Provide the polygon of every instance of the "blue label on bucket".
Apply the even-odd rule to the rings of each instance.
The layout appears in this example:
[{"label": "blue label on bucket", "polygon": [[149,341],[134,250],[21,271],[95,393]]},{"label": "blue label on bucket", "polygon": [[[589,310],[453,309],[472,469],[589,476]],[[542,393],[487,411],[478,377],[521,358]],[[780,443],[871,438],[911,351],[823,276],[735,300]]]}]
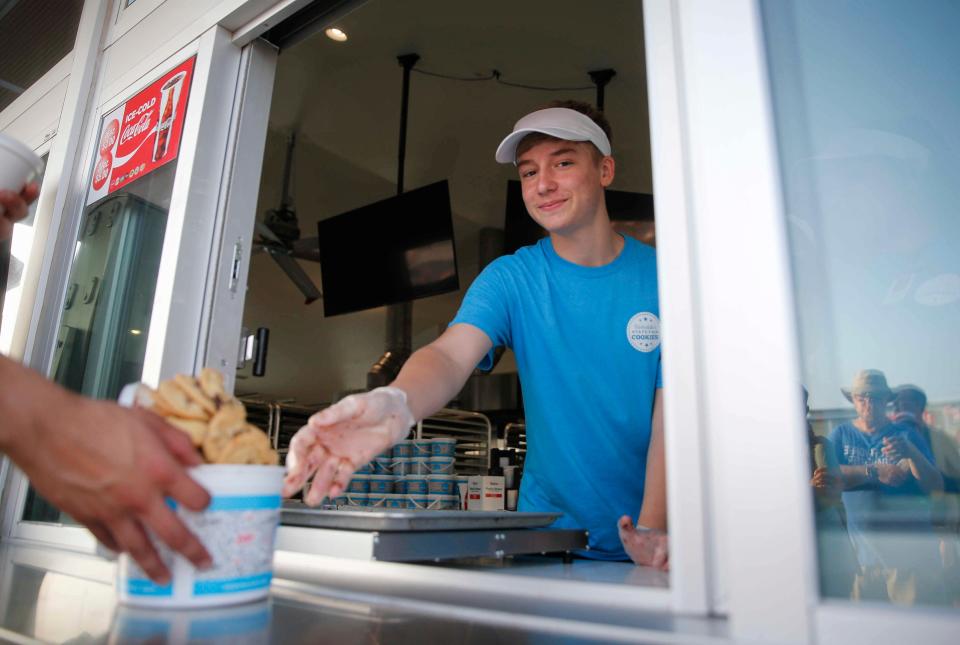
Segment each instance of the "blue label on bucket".
[{"label": "blue label on bucket", "polygon": [[267,495],[263,496],[220,496],[214,497],[206,510],[211,511],[244,511],[249,510],[272,509],[280,508],[281,504],[281,497],[278,495]]},{"label": "blue label on bucket", "polygon": [[272,578],[272,573],[268,572],[255,575],[217,580],[211,580],[197,581],[194,585],[193,593],[198,596],[205,595],[227,593],[233,593],[263,588],[269,586]]},{"label": "blue label on bucket", "polygon": [[148,579],[129,579],[127,582],[127,591],[130,596],[151,596],[155,597],[172,596],[173,589],[172,584],[161,586]]}]

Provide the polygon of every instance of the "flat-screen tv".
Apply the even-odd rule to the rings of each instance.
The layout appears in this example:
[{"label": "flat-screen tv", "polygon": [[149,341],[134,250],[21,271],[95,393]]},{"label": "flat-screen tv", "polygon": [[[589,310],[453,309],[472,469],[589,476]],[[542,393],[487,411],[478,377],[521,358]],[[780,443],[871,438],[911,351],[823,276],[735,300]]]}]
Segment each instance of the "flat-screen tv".
[{"label": "flat-screen tv", "polygon": [[318,227],[324,315],[331,316],[399,303],[458,290],[459,286],[448,183],[441,181],[320,221]]},{"label": "flat-screen tv", "polygon": [[[535,243],[547,234],[529,215],[523,202],[520,181],[510,179],[507,183],[507,191],[504,228],[505,244],[505,252],[509,254],[524,246]],[[648,194],[606,189],[606,206],[611,220],[615,222],[654,222],[654,207],[653,196]]]}]

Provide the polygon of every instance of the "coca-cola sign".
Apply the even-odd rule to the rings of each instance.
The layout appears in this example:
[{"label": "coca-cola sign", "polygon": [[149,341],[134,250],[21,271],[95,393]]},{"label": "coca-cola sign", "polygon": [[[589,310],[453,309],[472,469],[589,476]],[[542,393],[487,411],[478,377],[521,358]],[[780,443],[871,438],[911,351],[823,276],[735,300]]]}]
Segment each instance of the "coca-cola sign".
[{"label": "coca-cola sign", "polygon": [[103,118],[93,168],[87,203],[91,203],[150,173],[157,168],[177,158],[192,79],[195,57],[191,57],[153,82]]}]

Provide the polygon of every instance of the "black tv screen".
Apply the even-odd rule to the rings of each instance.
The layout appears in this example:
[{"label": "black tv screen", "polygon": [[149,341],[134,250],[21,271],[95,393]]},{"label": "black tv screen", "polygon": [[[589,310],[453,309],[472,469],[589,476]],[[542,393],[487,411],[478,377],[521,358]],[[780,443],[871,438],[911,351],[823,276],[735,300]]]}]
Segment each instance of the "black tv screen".
[{"label": "black tv screen", "polygon": [[448,184],[441,181],[318,222],[319,245],[322,280],[324,316],[332,316],[459,290],[459,286]]},{"label": "black tv screen", "polygon": [[[520,181],[508,179],[504,227],[505,253],[513,253],[521,247],[536,243],[546,233],[529,215],[523,202]],[[648,194],[606,189],[606,203],[610,221],[654,221],[653,195]]]}]

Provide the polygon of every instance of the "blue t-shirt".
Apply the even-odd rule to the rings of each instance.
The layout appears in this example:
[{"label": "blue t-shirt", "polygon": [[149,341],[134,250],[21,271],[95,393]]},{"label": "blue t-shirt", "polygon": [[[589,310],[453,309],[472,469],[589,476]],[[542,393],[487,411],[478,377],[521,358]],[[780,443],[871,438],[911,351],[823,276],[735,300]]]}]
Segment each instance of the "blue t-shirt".
[{"label": "blue t-shirt", "polygon": [[[870,483],[842,493],[849,534],[856,548],[861,565],[895,567],[902,564],[903,556],[888,548],[876,536],[890,529],[890,520],[906,522],[912,525],[914,531],[920,529],[932,531],[929,496],[923,491],[911,474],[901,486],[892,486],[881,483]],[[883,454],[883,438],[899,436],[915,445],[930,463],[934,463],[930,447],[920,434],[910,425],[890,423],[881,430],[871,433],[862,432],[852,423],[843,423],[830,433],[830,439],[835,446],[839,463],[845,465],[891,464],[896,463]],[[916,548],[912,558],[926,562],[930,553],[922,553]]]},{"label": "blue t-shirt", "polygon": [[[612,560],[628,559],[618,536],[616,523],[621,515],[637,516],[642,502],[655,389],[661,387],[659,314],[655,250],[627,236],[623,250],[613,262],[601,267],[583,267],[558,257],[549,238],[490,263],[472,284],[453,323],[471,324],[484,332],[495,345],[514,349],[523,391],[527,437],[527,453],[519,500],[521,511],[562,512],[554,527],[589,529],[589,557]],[[480,369],[490,369],[493,351],[480,362]]]}]

